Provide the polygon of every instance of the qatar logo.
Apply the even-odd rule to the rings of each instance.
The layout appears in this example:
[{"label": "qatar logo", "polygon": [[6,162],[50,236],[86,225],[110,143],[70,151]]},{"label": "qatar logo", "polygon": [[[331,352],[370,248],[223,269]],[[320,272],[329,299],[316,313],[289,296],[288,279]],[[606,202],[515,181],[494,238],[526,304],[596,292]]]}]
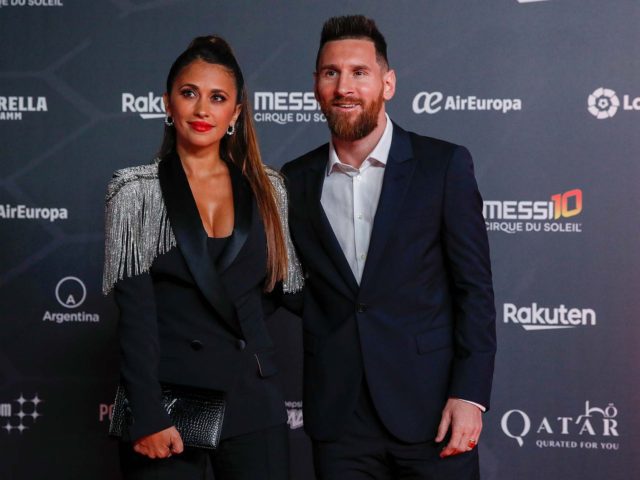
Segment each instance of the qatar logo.
[{"label": "qatar logo", "polygon": [[535,437],[535,445],[539,448],[581,449],[592,450],[619,450],[619,444],[615,441],[619,436],[619,423],[617,419],[618,411],[614,404],[610,403],[604,408],[591,406],[591,402],[586,400],[583,412],[577,412],[572,415],[559,415],[555,414],[532,418],[527,412],[519,409],[513,409],[504,413],[501,419],[500,425],[504,434],[515,441],[519,447],[524,447],[526,438],[530,435]]},{"label": "qatar logo", "polygon": [[620,101],[614,90],[601,87],[588,96],[588,109],[590,113],[598,119],[606,119],[614,116],[620,106]]},{"label": "qatar logo", "polygon": [[15,430],[21,433],[33,425],[42,414],[38,411],[39,405],[44,401],[36,394],[31,398],[27,398],[21,393],[19,398],[7,403],[0,403],[0,419],[3,419],[2,429],[9,433]]},{"label": "qatar logo", "polygon": [[87,291],[85,285],[78,277],[68,276],[60,280],[56,286],[55,293],[56,298],[60,305],[69,309],[75,309],[82,305],[86,298]]}]

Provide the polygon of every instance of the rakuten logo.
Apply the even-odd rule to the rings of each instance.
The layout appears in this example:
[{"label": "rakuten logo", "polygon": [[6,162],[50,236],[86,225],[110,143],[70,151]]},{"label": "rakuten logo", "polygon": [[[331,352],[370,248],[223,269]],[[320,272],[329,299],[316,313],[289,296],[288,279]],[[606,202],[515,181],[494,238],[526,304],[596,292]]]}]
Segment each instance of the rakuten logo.
[{"label": "rakuten logo", "polygon": [[165,112],[162,96],[157,96],[152,92],[148,92],[148,94],[143,96],[136,96],[130,93],[122,93],[122,113],[138,113],[142,119],[148,119],[165,118]]},{"label": "rakuten logo", "polygon": [[561,329],[573,328],[581,326],[595,326],[597,321],[596,317],[596,313],[593,309],[585,308],[568,308],[561,304],[559,307],[541,307],[535,302],[528,306],[520,307],[512,303],[505,303],[503,307],[503,322],[508,324],[511,323],[521,325],[526,331]]}]

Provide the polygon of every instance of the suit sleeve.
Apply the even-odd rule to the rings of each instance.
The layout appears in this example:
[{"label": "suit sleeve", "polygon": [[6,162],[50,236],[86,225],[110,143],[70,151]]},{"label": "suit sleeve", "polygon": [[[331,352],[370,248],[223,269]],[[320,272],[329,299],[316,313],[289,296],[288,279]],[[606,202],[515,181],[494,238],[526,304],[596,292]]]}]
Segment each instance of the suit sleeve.
[{"label": "suit sleeve", "polygon": [[142,437],[162,430],[171,426],[172,422],[161,404],[161,390],[158,376],[159,354],[159,343],[156,310],[152,281],[149,273],[144,273],[136,276],[123,278],[116,283],[114,290],[115,300],[120,310],[118,325],[118,334],[120,350],[120,374],[122,384],[127,394],[132,415],[132,422],[128,427],[130,441],[134,441]]},{"label": "suit sleeve", "polygon": [[475,402],[489,408],[496,347],[495,310],[488,240],[485,223],[482,213],[482,199],[475,180],[471,155],[465,147],[457,147],[454,151],[446,172],[443,211],[443,243],[446,261],[451,279],[454,320],[455,352],[449,396]]}]

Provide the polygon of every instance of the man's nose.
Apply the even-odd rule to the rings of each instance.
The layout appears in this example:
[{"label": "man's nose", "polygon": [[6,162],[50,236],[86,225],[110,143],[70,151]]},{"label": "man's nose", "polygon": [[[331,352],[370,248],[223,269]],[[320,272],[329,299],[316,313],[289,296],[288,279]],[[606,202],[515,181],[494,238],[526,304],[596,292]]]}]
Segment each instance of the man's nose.
[{"label": "man's nose", "polygon": [[354,92],[353,79],[348,75],[340,75],[336,84],[336,93],[342,96],[346,96]]}]

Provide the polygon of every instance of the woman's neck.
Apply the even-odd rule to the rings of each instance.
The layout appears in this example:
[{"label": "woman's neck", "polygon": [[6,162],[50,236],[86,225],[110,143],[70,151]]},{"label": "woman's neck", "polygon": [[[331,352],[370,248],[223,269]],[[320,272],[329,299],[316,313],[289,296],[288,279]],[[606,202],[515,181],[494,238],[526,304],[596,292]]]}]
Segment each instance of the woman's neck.
[{"label": "woman's neck", "polygon": [[219,148],[210,149],[197,149],[197,150],[185,148],[181,145],[177,145],[176,150],[180,159],[186,175],[190,178],[198,178],[207,177],[218,173],[223,169],[227,169],[220,155]]}]

